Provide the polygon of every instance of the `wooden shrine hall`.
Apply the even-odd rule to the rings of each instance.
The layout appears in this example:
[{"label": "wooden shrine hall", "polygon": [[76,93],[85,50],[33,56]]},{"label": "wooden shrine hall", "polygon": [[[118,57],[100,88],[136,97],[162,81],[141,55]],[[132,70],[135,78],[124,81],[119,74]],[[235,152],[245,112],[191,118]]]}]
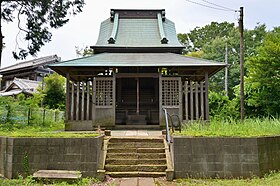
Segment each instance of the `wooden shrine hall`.
[{"label": "wooden shrine hall", "polygon": [[98,126],[105,128],[131,128],[138,126],[155,126],[159,128],[164,125],[164,121],[163,108],[166,108],[169,113],[178,115],[181,121],[200,120],[209,120],[208,87],[208,78],[226,66],[225,64],[202,59],[189,57],[181,55],[183,47],[178,41],[174,23],[166,18],[164,9],[156,10],[134,10],[112,9],[109,18],[101,23],[99,36],[96,45],[91,47],[94,51],[94,55],[87,57],[70,60],[50,65],[50,68],[67,78],[66,93],[66,130],[92,130]]}]

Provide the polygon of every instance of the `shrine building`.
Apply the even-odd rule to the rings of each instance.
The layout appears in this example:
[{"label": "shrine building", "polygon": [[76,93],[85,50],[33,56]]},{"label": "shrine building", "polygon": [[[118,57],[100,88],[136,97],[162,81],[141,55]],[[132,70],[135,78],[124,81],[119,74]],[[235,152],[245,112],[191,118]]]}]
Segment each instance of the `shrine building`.
[{"label": "shrine building", "polygon": [[225,67],[225,64],[207,60],[185,56],[181,54],[184,46],[178,41],[174,23],[166,18],[166,14],[164,9],[147,10],[111,9],[109,18],[102,22],[100,28],[99,36],[96,44],[90,47],[94,50],[94,55],[56,63],[49,66],[53,70],[67,78],[66,89],[66,111],[65,120],[66,123],[65,130],[93,130],[98,127],[111,129],[118,128],[126,129],[129,128],[159,128],[164,127],[164,121],[163,108],[167,109],[169,114],[177,116],[181,122],[196,120],[209,120],[208,86],[209,78],[221,69]]}]

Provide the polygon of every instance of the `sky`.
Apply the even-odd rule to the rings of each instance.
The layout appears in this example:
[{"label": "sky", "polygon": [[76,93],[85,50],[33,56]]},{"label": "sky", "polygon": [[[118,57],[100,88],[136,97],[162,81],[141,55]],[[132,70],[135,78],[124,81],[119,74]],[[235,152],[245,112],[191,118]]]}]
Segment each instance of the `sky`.
[{"label": "sky", "polygon": [[[91,46],[95,44],[98,38],[100,23],[110,17],[110,9],[166,9],[166,17],[175,23],[177,33],[187,33],[196,27],[202,27],[212,22],[212,21],[221,22],[226,21],[238,24],[239,13],[232,11],[223,11],[205,7],[192,3],[187,0],[116,0],[85,0],[86,4],[82,13],[70,18],[69,22],[61,28],[52,31],[52,41],[46,44],[37,55],[37,57],[41,57],[57,54],[63,60],[73,59],[78,57],[75,51],[75,47],[83,48],[87,46]],[[244,25],[246,29],[253,29],[257,23],[262,23],[266,24],[268,29],[272,29],[273,27],[280,26],[280,0],[195,0],[191,0],[195,2],[212,6],[214,6],[205,2],[208,2],[223,6],[231,9],[238,10],[242,5],[244,8]],[[14,51],[16,47],[16,43],[20,46],[25,46],[23,41],[19,35],[16,42],[16,37],[18,33],[17,24],[16,22],[12,23],[2,23],[2,30],[4,37],[5,49],[3,50],[2,57],[2,67],[9,66],[19,62],[12,57],[12,51]],[[32,59],[36,57],[30,56],[26,60]]]}]

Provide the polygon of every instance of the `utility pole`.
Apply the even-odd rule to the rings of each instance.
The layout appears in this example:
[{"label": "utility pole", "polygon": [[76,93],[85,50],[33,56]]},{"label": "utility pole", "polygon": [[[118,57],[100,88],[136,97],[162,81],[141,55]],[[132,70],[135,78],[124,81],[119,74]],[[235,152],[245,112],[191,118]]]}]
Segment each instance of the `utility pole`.
[{"label": "utility pole", "polygon": [[228,46],[226,41],[225,56],[225,61],[226,65],[225,70],[225,93],[227,97],[228,95]]},{"label": "utility pole", "polygon": [[240,39],[240,117],[241,121],[243,121],[245,116],[244,101],[244,27],[243,18],[244,16],[243,7],[240,7],[240,16],[239,21]]}]

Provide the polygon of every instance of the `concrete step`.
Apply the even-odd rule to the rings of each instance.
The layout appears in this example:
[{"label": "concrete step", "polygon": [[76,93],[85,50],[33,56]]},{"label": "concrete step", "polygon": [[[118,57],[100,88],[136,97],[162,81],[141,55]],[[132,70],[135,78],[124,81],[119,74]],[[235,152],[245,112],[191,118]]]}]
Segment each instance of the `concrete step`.
[{"label": "concrete step", "polygon": [[116,148],[109,148],[107,149],[107,153],[164,153],[165,151],[165,149],[163,148],[120,148],[114,147]]},{"label": "concrete step", "polygon": [[166,165],[166,159],[164,158],[160,159],[106,159],[106,160],[105,164],[116,165],[136,165],[151,164],[162,165]]},{"label": "concrete step", "polygon": [[105,158],[112,159],[153,159],[166,158],[166,157],[165,153],[107,153],[107,157]]},{"label": "concrete step", "polygon": [[62,179],[67,180],[80,179],[82,175],[80,171],[76,171],[60,170],[39,170],[33,174],[33,177],[39,179]]},{"label": "concrete step", "polygon": [[106,172],[106,174],[111,176],[112,177],[162,177],[166,175],[166,173],[164,172],[140,172],[137,171],[133,172]]},{"label": "concrete step", "polygon": [[127,142],[117,143],[113,143],[109,142],[108,144],[108,148],[164,148],[164,144],[162,143],[157,143],[159,142],[154,143],[150,142],[152,143],[144,142]]},{"label": "concrete step", "polygon": [[105,170],[106,170],[110,172],[128,172],[132,171],[149,172],[164,172],[167,168],[167,166],[165,165],[105,165]]},{"label": "concrete step", "polygon": [[153,142],[163,143],[163,139],[159,137],[150,137],[146,138],[148,137],[143,138],[139,137],[135,138],[136,137],[118,137],[114,138],[111,138],[109,141],[109,142],[114,143],[122,142],[120,143],[127,142],[142,142],[155,143]]}]

